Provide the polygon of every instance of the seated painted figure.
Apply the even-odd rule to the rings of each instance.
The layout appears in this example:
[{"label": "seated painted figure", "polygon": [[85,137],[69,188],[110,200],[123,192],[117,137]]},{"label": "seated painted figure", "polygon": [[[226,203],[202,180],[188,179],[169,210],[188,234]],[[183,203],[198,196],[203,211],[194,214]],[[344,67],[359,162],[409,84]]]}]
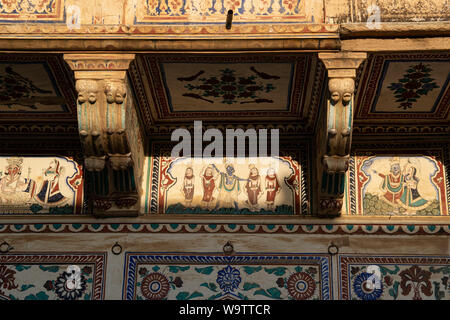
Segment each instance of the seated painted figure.
[{"label": "seated painted figure", "polygon": [[35,197],[37,201],[43,204],[61,204],[67,201],[67,198],[61,193],[60,184],[60,177],[62,173],[63,169],[60,165],[59,161],[55,159],[51,161],[49,166],[44,172],[44,180],[40,188]]},{"label": "seated painted figure", "polygon": [[[18,157],[12,157],[7,159],[8,165],[2,177],[0,172],[0,204],[12,205],[21,203],[25,202],[26,203],[30,202],[34,194],[35,190],[35,181],[29,178],[24,178],[22,175],[22,167],[23,159]],[[28,177],[30,173],[30,167],[28,170]]]}]

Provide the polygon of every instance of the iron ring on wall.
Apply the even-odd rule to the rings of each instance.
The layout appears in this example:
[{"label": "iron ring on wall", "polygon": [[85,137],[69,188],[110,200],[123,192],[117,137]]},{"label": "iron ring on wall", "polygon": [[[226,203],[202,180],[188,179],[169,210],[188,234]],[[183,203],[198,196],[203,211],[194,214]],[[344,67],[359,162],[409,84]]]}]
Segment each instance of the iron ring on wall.
[{"label": "iron ring on wall", "polygon": [[3,241],[0,245],[0,253],[7,253],[13,249],[13,248],[10,244],[5,241]]},{"label": "iron ring on wall", "polygon": [[338,253],[339,252],[339,248],[333,243],[331,243],[328,248],[328,252],[330,255],[334,255]]},{"label": "iron ring on wall", "polygon": [[121,245],[117,242],[112,246],[111,250],[114,255],[118,255],[121,254],[123,249]]}]

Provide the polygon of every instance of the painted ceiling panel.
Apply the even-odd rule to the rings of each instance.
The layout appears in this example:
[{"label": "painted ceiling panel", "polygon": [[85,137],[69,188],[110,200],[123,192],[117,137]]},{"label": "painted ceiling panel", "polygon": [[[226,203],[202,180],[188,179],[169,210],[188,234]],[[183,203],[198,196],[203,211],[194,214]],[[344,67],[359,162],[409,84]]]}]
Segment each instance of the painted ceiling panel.
[{"label": "painted ceiling panel", "polygon": [[148,55],[139,56],[130,68],[130,78],[140,105],[146,126],[184,122],[189,123],[195,120],[202,120],[212,122],[247,122],[254,123],[255,119],[264,122],[276,120],[296,122],[304,124],[308,121],[313,121],[316,108],[305,108],[305,99],[313,91],[318,91],[317,86],[322,84],[322,79],[313,73],[311,65],[317,62],[313,54],[291,55],[162,55]]},{"label": "painted ceiling panel", "polygon": [[359,85],[359,92],[357,100],[357,111],[355,115],[355,120],[362,121],[377,121],[381,120],[391,122],[400,120],[404,122],[418,119],[440,121],[448,119],[450,98],[450,53],[399,53],[397,54],[375,54],[369,57]]},{"label": "painted ceiling panel", "polygon": [[71,74],[67,70],[67,68],[63,60],[57,55],[9,55],[0,55],[0,113],[2,116],[2,120],[17,120],[48,121],[59,120],[76,121],[75,91]]}]

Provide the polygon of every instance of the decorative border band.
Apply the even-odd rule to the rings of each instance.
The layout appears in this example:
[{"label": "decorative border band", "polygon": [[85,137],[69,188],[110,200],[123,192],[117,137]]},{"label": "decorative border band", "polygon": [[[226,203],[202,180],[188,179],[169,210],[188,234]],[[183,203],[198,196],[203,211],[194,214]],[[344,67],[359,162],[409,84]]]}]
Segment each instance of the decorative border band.
[{"label": "decorative border band", "polygon": [[52,233],[145,233],[153,234],[160,233],[184,233],[188,234],[201,233],[225,233],[248,234],[341,234],[345,235],[349,234],[380,235],[450,235],[450,225],[440,224],[259,224],[237,223],[212,223],[102,223],[25,223],[6,223],[0,224],[0,234],[33,233],[47,234]]}]

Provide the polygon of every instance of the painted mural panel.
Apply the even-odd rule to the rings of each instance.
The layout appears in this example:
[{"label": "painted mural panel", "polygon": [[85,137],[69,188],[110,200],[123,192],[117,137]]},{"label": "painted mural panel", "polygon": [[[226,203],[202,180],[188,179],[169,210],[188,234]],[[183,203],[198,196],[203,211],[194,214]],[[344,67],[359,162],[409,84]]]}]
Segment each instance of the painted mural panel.
[{"label": "painted mural panel", "polygon": [[27,254],[4,254],[0,255],[0,300],[94,300],[103,299],[104,295],[104,282],[106,266],[106,255],[97,253],[75,254],[37,254],[39,253]]},{"label": "painted mural panel", "polygon": [[0,1],[0,22],[61,22],[64,18],[64,0],[49,0],[33,1],[10,0],[6,1]]},{"label": "painted mural panel", "polygon": [[367,215],[428,216],[448,216],[448,190],[446,190],[446,174],[443,157],[443,153],[438,151],[433,155],[404,154],[399,156],[393,155],[357,155],[352,158],[348,175],[349,179],[348,204],[350,214]]},{"label": "painted mural panel", "polygon": [[[431,256],[357,256],[343,255],[339,257],[340,269],[340,299],[351,300],[450,300],[450,284],[449,280],[450,270],[450,256],[437,257]],[[375,278],[379,279],[378,285],[375,285]]]},{"label": "painted mural panel", "polygon": [[0,204],[1,208],[0,215],[17,214],[76,214],[81,213],[83,202],[83,174],[81,166],[72,159],[65,157],[22,157],[13,156],[9,157],[0,157]]},{"label": "painted mural panel", "polygon": [[186,300],[193,299],[208,300],[231,299],[239,300],[248,299],[328,300],[332,296],[330,290],[330,257],[325,255],[304,254],[272,255],[256,254],[227,256],[214,254],[190,254],[126,253],[126,275],[123,298],[129,300]]},{"label": "painted mural panel", "polygon": [[246,215],[288,215],[309,214],[308,208],[307,171],[306,156],[302,150],[287,152],[279,157],[237,158],[171,158],[168,144],[163,150],[160,145],[154,145],[154,156],[148,160],[145,202],[145,212],[172,214],[223,214]]},{"label": "painted mural panel", "polygon": [[228,0],[183,0],[179,1],[175,0],[164,1],[160,0],[151,1],[145,0],[139,0],[136,9],[136,23],[157,24],[163,24],[167,23],[176,24],[196,23],[223,24],[225,16],[229,10],[233,10],[235,23],[268,22],[275,23],[296,21],[309,22],[312,17],[308,19],[305,14],[305,1],[297,0],[274,1]]}]

